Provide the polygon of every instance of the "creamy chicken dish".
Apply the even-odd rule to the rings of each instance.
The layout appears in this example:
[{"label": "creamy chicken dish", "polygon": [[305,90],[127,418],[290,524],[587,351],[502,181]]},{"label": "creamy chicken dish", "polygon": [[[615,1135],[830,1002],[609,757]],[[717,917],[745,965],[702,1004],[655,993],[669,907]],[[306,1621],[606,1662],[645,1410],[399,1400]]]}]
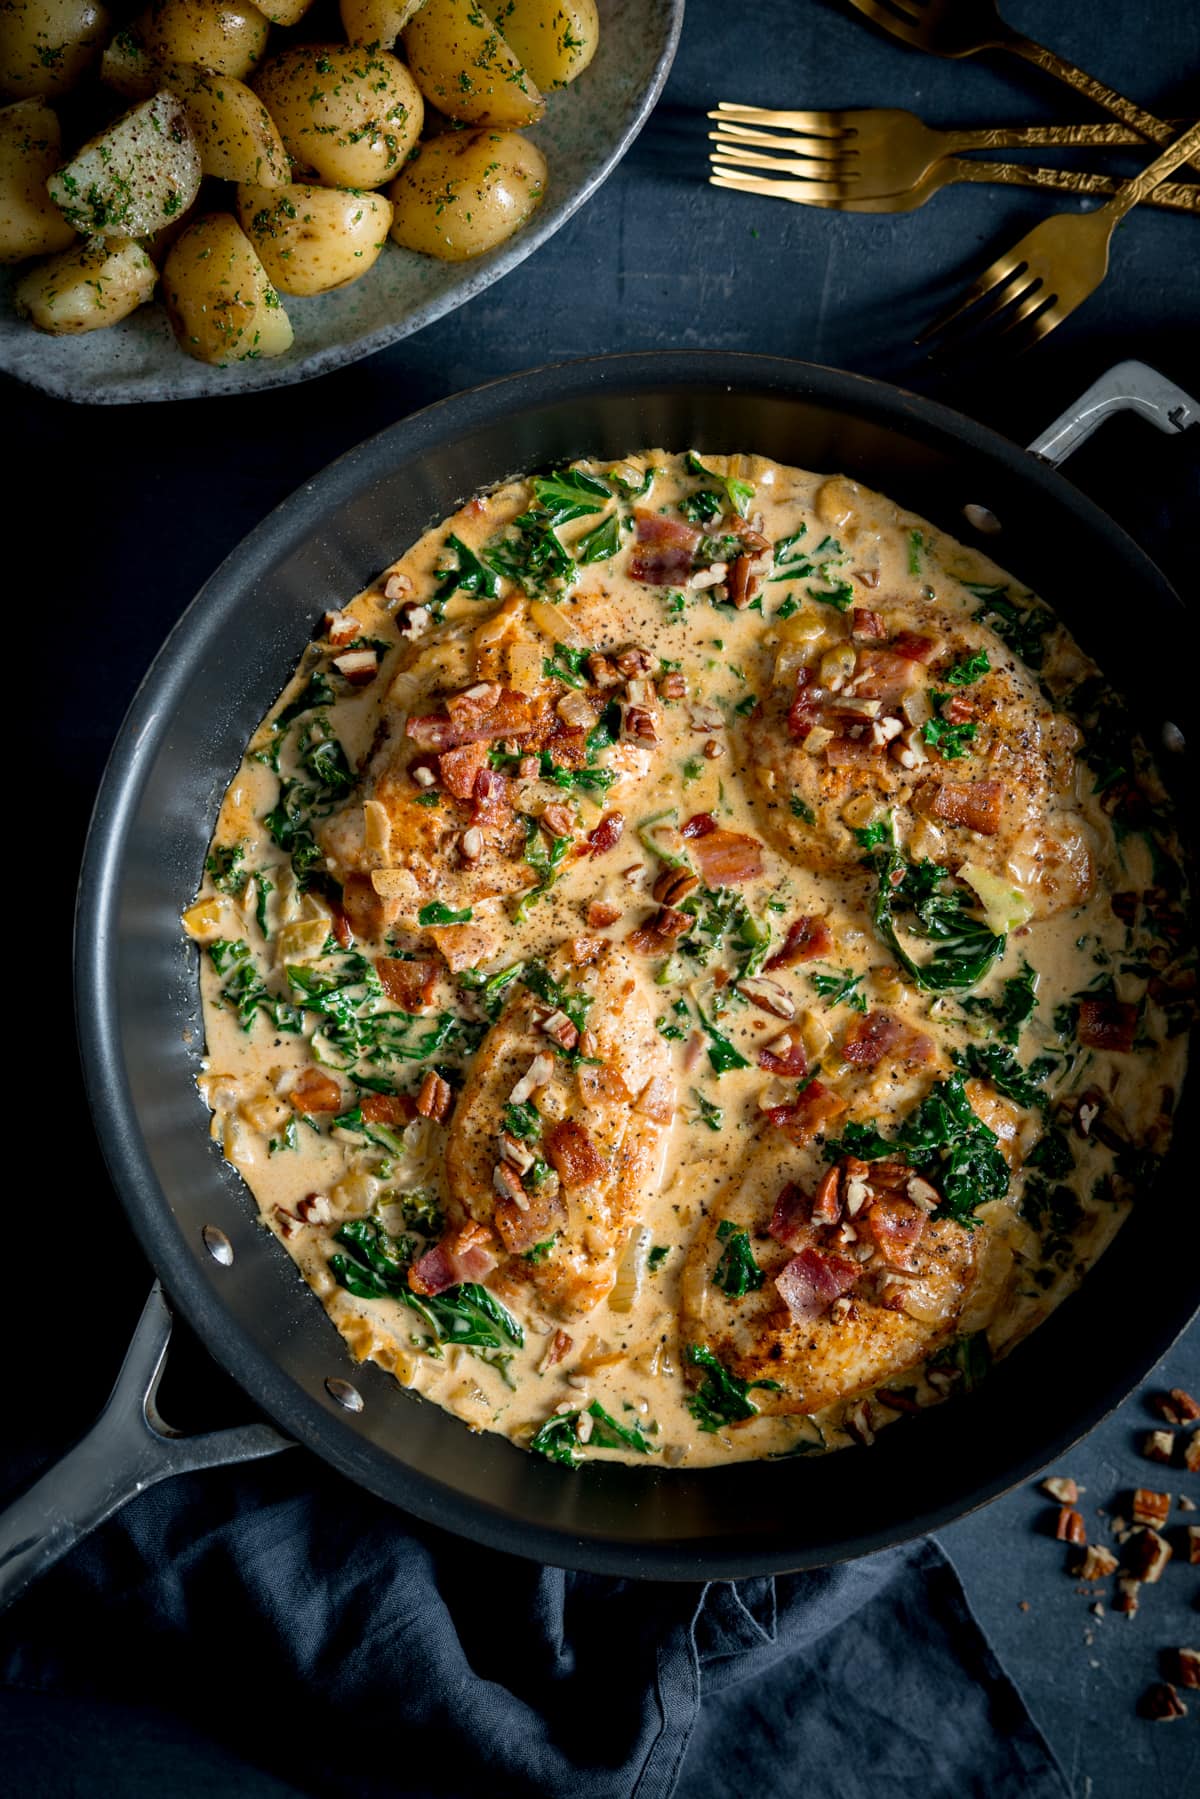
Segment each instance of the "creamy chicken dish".
[{"label": "creamy chicken dish", "polygon": [[216,1139],[351,1350],[465,1421],[569,1466],[594,1457],[691,1467],[864,1444],[901,1415],[972,1386],[1073,1289],[1154,1180],[1181,1090],[1195,966],[1166,795],[1116,695],[1047,607],[987,559],[854,482],[755,458],[651,453],[614,465],[586,463],[501,486],[429,532],[369,590],[323,620],[289,685],[255,734],[221,808],[201,892],[183,922],[199,946],[207,1051],[200,1082]]}]

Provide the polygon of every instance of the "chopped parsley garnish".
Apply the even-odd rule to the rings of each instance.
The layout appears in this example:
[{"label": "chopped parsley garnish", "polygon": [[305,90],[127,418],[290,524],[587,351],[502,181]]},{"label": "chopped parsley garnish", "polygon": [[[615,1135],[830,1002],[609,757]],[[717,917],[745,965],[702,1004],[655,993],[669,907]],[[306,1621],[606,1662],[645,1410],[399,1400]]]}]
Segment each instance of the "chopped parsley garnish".
[{"label": "chopped parsley garnish", "polygon": [[923,739],[926,744],[937,749],[944,760],[958,760],[968,753],[967,746],[974,741],[977,734],[977,723],[973,720],[957,723],[948,722],[941,714],[941,708],[951,696],[931,689],[927,693],[935,715],[926,722],[923,729]]},{"label": "chopped parsley garnish", "polygon": [[765,1276],[755,1260],[748,1232],[738,1227],[729,1219],[722,1219],[717,1228],[717,1235],[724,1248],[713,1275],[714,1284],[732,1298],[742,1298],[749,1292],[758,1291],[764,1284]]},{"label": "chopped parsley garnish", "polygon": [[855,828],[853,833],[857,842],[863,849],[871,850],[894,842],[894,826],[892,818],[889,816],[873,822],[869,826]]},{"label": "chopped parsley garnish", "polygon": [[780,1383],[769,1379],[760,1379],[748,1382],[730,1372],[705,1344],[690,1344],[686,1351],[687,1360],[693,1365],[705,1369],[704,1379],[687,1401],[687,1408],[697,1422],[702,1432],[713,1433],[734,1422],[758,1416],[758,1407],[748,1396],[751,1389],[760,1388],[775,1391],[782,1391]]},{"label": "chopped parsley garnish", "polygon": [[972,684],[991,670],[991,664],[986,650],[981,650],[970,658],[953,666],[944,676],[947,684],[955,686],[964,686]]}]

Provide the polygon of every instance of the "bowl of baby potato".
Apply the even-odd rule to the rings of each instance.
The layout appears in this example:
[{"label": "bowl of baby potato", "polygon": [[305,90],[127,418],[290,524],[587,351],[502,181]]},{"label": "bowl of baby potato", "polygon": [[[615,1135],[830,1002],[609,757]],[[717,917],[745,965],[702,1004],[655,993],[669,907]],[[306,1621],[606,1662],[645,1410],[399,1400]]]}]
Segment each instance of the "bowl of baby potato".
[{"label": "bowl of baby potato", "polygon": [[682,24],[683,0],[238,0],[154,0],[123,19],[99,0],[0,0],[0,368],[62,399],[116,403],[240,392],[301,381],[373,352],[451,311],[507,272],[559,228],[606,178],[641,128],[666,80]]}]

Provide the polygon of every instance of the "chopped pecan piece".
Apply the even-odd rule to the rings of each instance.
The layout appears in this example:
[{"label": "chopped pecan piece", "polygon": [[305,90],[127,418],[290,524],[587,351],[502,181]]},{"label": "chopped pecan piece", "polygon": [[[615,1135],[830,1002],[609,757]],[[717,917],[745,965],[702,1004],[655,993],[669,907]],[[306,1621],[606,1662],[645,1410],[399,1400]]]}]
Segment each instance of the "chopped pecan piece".
[{"label": "chopped pecan piece", "polygon": [[837,1224],[841,1216],[842,1202],[840,1189],[841,1169],[836,1163],[824,1174],[813,1199],[811,1216],[814,1224],[827,1225]]},{"label": "chopped pecan piece", "polygon": [[539,821],[542,828],[552,839],[559,839],[573,835],[574,819],[570,809],[565,805],[558,803],[551,803],[544,808]]},{"label": "chopped pecan piece", "polygon": [[701,886],[699,878],[687,868],[679,866],[667,866],[659,873],[652,887],[652,897],[662,905],[673,908],[678,906]]},{"label": "chopped pecan piece", "polygon": [[1118,1566],[1118,1558],[1104,1545],[1088,1545],[1075,1570],[1076,1574],[1083,1580],[1091,1582],[1106,1578],[1115,1572]]},{"label": "chopped pecan piece", "polygon": [[686,840],[701,838],[710,834],[717,830],[716,820],[711,813],[699,813],[690,816],[681,827],[680,835]]},{"label": "chopped pecan piece", "polygon": [[303,1223],[314,1226],[327,1224],[332,1221],[333,1213],[328,1197],[313,1191],[296,1203],[296,1214]]},{"label": "chopped pecan piece", "polygon": [[1165,1394],[1156,1395],[1152,1403],[1159,1416],[1167,1423],[1174,1426],[1179,1426],[1200,1418],[1200,1405],[1187,1391],[1176,1387]]},{"label": "chopped pecan piece", "polygon": [[1188,1471],[1194,1473],[1200,1472],[1200,1430],[1191,1434],[1186,1442],[1184,1454],[1184,1464]]},{"label": "chopped pecan piece", "polygon": [[1139,1598],[1140,1582],[1132,1576],[1122,1575],[1117,1580],[1117,1590],[1112,1602],[1113,1610],[1130,1617],[1134,1616],[1139,1608]]},{"label": "chopped pecan piece", "polygon": [[618,673],[627,680],[646,675],[653,665],[653,659],[649,652],[637,646],[632,646],[616,654],[615,663]]},{"label": "chopped pecan piece", "polygon": [[1153,1529],[1146,1527],[1134,1532],[1124,1547],[1124,1556],[1129,1575],[1143,1583],[1157,1583],[1173,1554],[1171,1544]]},{"label": "chopped pecan piece", "polygon": [[658,684],[658,693],[661,698],[668,701],[679,700],[686,698],[687,692],[687,683],[686,676],[680,671],[671,671],[661,678]]},{"label": "chopped pecan piece", "polygon": [[339,649],[344,647],[360,634],[360,626],[354,614],[347,611],[326,611],[323,620],[325,634],[331,646]]},{"label": "chopped pecan piece", "polygon": [[410,577],[400,572],[394,572],[388,576],[384,586],[384,596],[387,601],[396,602],[407,598],[413,593],[413,583]]},{"label": "chopped pecan piece", "polygon": [[590,929],[601,929],[616,922],[620,916],[620,908],[602,901],[590,901],[585,910],[585,921]]},{"label": "chopped pecan piece", "polygon": [[539,1021],[540,1030],[565,1051],[569,1052],[573,1050],[579,1041],[579,1031],[565,1012],[556,1009]]},{"label": "chopped pecan piece", "polygon": [[1169,1494],[1138,1488],[1133,1491],[1131,1514],[1135,1524],[1157,1528],[1165,1523],[1170,1512],[1171,1498]]},{"label": "chopped pecan piece", "polygon": [[444,1122],[448,1116],[453,1103],[453,1092],[448,1082],[432,1068],[425,1074],[417,1097],[416,1106],[418,1114],[438,1122]]},{"label": "chopped pecan piece", "polygon": [[561,1329],[557,1329],[538,1366],[539,1373],[548,1372],[550,1368],[562,1361],[573,1346],[573,1338]]},{"label": "chopped pecan piece", "polygon": [[626,939],[627,944],[639,954],[652,955],[666,953],[674,941],[688,931],[694,921],[689,914],[669,907],[660,907],[659,911],[645,924],[636,928]]},{"label": "chopped pecan piece", "polygon": [[353,685],[365,685],[374,680],[378,672],[378,654],[372,647],[358,650],[344,652],[333,658],[333,666],[343,678]]},{"label": "chopped pecan piece", "polygon": [[1172,1721],[1187,1715],[1187,1706],[1180,1698],[1174,1686],[1167,1682],[1158,1682],[1151,1685],[1142,1696],[1138,1707],[1140,1715],[1150,1721]]},{"label": "chopped pecan piece", "polygon": [[1041,1482],[1043,1491],[1064,1506],[1074,1505],[1079,1497],[1079,1489],[1075,1480],[1069,1477],[1051,1477]]},{"label": "chopped pecan piece", "polygon": [[1190,1525],[1186,1527],[1186,1536],[1189,1565],[1200,1565],[1200,1526]]},{"label": "chopped pecan piece", "polygon": [[299,1076],[287,1094],[287,1101],[298,1114],[309,1114],[335,1112],[341,1110],[342,1094],[339,1083],[330,1076],[315,1068],[307,1068]]},{"label": "chopped pecan piece", "polygon": [[1179,1685],[1189,1689],[1200,1689],[1200,1650],[1184,1647],[1179,1647],[1168,1652],[1168,1657],[1173,1673],[1173,1678]]},{"label": "chopped pecan piece", "polygon": [[636,742],[654,743],[658,741],[656,728],[655,713],[651,708],[631,704],[627,704],[623,710],[622,734],[627,738]]},{"label": "chopped pecan piece", "polygon": [[1077,1033],[1079,1043],[1085,1047],[1121,1052],[1127,1052],[1132,1049],[1137,1029],[1139,1009],[1136,1004],[1124,1003],[1109,999],[1086,999],[1080,1002]]},{"label": "chopped pecan piece", "polygon": [[385,1124],[401,1128],[416,1115],[416,1103],[411,1095],[368,1093],[359,1101],[364,1122]]},{"label": "chopped pecan piece", "polygon": [[593,684],[603,688],[613,687],[619,684],[621,678],[614,664],[609,658],[598,652],[593,652],[587,659],[588,673]]},{"label": "chopped pecan piece", "polygon": [[1058,1513],[1056,1532],[1057,1539],[1081,1547],[1087,1543],[1086,1529],[1082,1515],[1079,1511],[1064,1505]]},{"label": "chopped pecan piece", "polygon": [[758,1052],[758,1063],[765,1071],[781,1078],[802,1079],[808,1074],[810,1065],[799,1027],[793,1027],[774,1038]]},{"label": "chopped pecan piece", "polygon": [[747,976],[736,982],[737,990],[755,1006],[778,1018],[789,1020],[795,1016],[795,1002],[782,984],[768,976]]},{"label": "chopped pecan piece", "polygon": [[1146,1434],[1142,1441],[1142,1453],[1146,1458],[1161,1463],[1169,1464],[1173,1458],[1176,1437],[1174,1431],[1164,1430],[1155,1430]]}]

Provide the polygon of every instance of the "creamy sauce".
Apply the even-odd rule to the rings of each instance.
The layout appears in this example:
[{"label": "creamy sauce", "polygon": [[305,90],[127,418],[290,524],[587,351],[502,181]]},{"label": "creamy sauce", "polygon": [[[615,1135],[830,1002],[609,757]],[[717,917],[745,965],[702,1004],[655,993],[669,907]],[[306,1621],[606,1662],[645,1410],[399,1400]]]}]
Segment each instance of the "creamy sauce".
[{"label": "creamy sauce", "polygon": [[[1039,602],[993,564],[867,489],[749,457],[691,460],[656,452],[590,470],[591,489],[515,482],[467,504],[326,624],[252,742],[221,808],[204,888],[184,922],[201,949],[207,1054],[201,1082],[217,1139],[352,1350],[466,1421],[557,1456],[696,1466],[864,1442],[906,1411],[968,1387],[1069,1293],[1110,1240],[1165,1149],[1183,1074],[1190,947],[1165,800],[1152,768],[1121,732],[1095,668]],[[959,1106],[953,1149],[930,1121],[938,1097]]]}]

